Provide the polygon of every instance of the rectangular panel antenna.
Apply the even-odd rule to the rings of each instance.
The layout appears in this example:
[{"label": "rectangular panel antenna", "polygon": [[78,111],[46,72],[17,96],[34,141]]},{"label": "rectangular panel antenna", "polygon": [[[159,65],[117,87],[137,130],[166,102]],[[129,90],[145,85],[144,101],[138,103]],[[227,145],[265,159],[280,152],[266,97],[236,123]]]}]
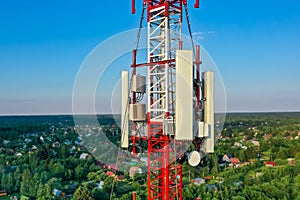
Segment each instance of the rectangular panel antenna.
[{"label": "rectangular panel antenna", "polygon": [[213,153],[214,151],[215,140],[214,125],[214,72],[210,71],[208,71],[203,73],[203,80],[204,100],[205,98],[204,105],[204,121],[205,125],[204,132],[204,137],[207,133],[208,136],[204,144],[204,151],[207,153]]},{"label": "rectangular panel antenna", "polygon": [[131,88],[132,92],[143,93],[145,93],[146,89],[146,78],[145,76],[137,75],[133,75],[132,78],[132,84]]},{"label": "rectangular panel antenna", "polygon": [[144,121],[146,120],[146,105],[144,104],[130,104],[130,109],[129,118],[130,120],[135,122]]},{"label": "rectangular panel antenna", "polygon": [[121,103],[122,101],[121,110],[121,147],[124,148],[128,148],[129,127],[128,117],[129,101],[129,72],[127,71],[122,71],[122,90]]},{"label": "rectangular panel antenna", "polygon": [[204,122],[200,121],[198,123],[198,133],[197,137],[202,138],[204,137]]},{"label": "rectangular panel antenna", "polygon": [[191,50],[177,50],[176,53],[176,110],[175,119],[176,123],[175,140],[193,140],[193,54]]}]

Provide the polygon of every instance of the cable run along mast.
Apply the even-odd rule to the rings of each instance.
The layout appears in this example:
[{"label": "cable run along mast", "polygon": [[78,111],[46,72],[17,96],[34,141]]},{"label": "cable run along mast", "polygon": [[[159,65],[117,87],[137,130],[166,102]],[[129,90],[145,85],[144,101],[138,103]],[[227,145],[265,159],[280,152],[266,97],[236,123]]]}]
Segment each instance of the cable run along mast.
[{"label": "cable run along mast", "polygon": [[[201,77],[200,68],[200,47],[196,46],[196,51],[190,50],[182,50],[182,30],[183,8],[187,9],[187,0],[144,0],[142,16],[140,24],[141,29],[145,9],[147,16],[148,58],[147,63],[137,64],[136,59],[138,49],[133,50],[132,61],[132,73],[130,79],[128,71],[122,71],[122,128],[121,147],[129,150],[133,157],[138,157],[142,150],[138,142],[143,140],[147,142],[148,164],[148,200],[157,200],[182,199],[182,163],[187,156],[190,165],[197,166],[205,153],[213,153],[214,143],[214,72],[205,72]],[[183,146],[187,144],[196,146],[195,151],[187,152]],[[142,67],[147,67],[147,75],[142,75],[136,72]],[[134,0],[132,0],[132,14],[136,12]],[[140,102],[145,95],[147,99],[147,105]],[[199,8],[199,0],[196,0],[194,7]],[[193,61],[193,53],[195,53],[195,61]],[[189,27],[190,36],[192,37],[191,32]],[[142,134],[146,130],[147,134]],[[187,17],[188,26],[190,25]],[[140,31],[138,35],[139,41]]]}]

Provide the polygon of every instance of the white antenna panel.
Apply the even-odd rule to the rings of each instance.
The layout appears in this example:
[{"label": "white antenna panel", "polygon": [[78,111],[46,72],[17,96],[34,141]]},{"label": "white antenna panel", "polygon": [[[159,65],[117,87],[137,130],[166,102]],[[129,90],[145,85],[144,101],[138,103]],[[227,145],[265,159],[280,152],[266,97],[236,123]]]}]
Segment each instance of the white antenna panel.
[{"label": "white antenna panel", "polygon": [[132,78],[132,83],[131,88],[132,92],[141,93],[145,93],[146,89],[146,78],[145,76],[137,75],[133,75]]},{"label": "white antenna panel", "polygon": [[144,104],[130,104],[130,111],[129,118],[130,120],[135,122],[144,121],[146,120],[146,105]]},{"label": "white antenna panel", "polygon": [[205,137],[204,134],[204,122],[200,121],[199,123],[198,121],[198,133],[197,137],[201,138]]},{"label": "white antenna panel", "polygon": [[204,151],[207,153],[213,153],[214,151],[215,138],[214,129],[214,72],[210,71],[208,71],[203,73],[204,93],[204,99],[205,97],[204,106],[204,124],[205,122],[204,134],[207,134],[208,136],[204,144]]},{"label": "white antenna panel", "polygon": [[175,117],[176,125],[175,140],[193,140],[193,54],[191,50],[177,50],[176,53],[176,112]]},{"label": "white antenna panel", "polygon": [[122,71],[122,81],[121,79],[122,85],[122,96],[121,103],[122,101],[121,110],[121,147],[124,148],[128,148],[129,126],[128,119],[128,115],[129,97],[129,75],[128,71]]}]

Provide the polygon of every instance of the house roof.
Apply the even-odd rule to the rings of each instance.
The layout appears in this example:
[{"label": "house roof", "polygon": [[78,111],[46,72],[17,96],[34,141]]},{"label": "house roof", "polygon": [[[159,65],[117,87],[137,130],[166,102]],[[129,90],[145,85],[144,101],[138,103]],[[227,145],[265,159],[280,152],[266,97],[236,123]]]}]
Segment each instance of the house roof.
[{"label": "house roof", "polygon": [[118,166],[115,164],[108,164],[107,166],[112,169],[116,171],[118,171]]},{"label": "house roof", "polygon": [[227,156],[230,160],[232,157],[232,155],[230,154],[226,154],[223,156]]},{"label": "house roof", "polygon": [[113,172],[109,171],[107,171],[106,174],[108,176],[113,176],[115,174]]},{"label": "house roof", "polygon": [[6,190],[0,190],[0,194],[4,193],[8,193],[7,192]]},{"label": "house roof", "polygon": [[277,165],[277,162],[266,161],[265,164],[268,165],[273,165],[273,166]]},{"label": "house roof", "polygon": [[55,196],[58,196],[63,192],[57,189],[55,189],[54,188],[53,193]]},{"label": "house roof", "polygon": [[3,143],[5,145],[6,145],[11,141],[7,140],[4,140]]},{"label": "house roof", "polygon": [[119,177],[118,175],[118,180],[125,180],[125,176],[124,175],[120,175]]},{"label": "house roof", "polygon": [[201,178],[196,178],[194,179],[190,181],[205,181],[205,179]]},{"label": "house roof", "polygon": [[208,176],[203,178],[206,180],[212,180],[213,178],[213,176]]},{"label": "house roof", "polygon": [[271,138],[271,134],[266,134],[265,133],[264,138],[269,139]]},{"label": "house roof", "polygon": [[240,163],[240,160],[237,158],[231,158],[230,162],[233,163]]},{"label": "house roof", "polygon": [[89,154],[85,153],[83,153],[80,155],[80,159],[87,159],[87,158]]},{"label": "house roof", "polygon": [[130,168],[129,173],[131,174],[138,173],[142,173],[142,169],[138,167],[133,166],[133,167]]}]

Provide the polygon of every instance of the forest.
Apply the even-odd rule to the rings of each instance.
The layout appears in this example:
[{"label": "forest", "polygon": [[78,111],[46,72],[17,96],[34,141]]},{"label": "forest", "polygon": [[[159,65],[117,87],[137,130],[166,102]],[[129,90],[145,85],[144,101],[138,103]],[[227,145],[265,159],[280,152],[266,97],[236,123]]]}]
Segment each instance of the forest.
[{"label": "forest", "polygon": [[[0,117],[0,196],[3,191],[2,199],[36,199],[40,200],[55,199],[106,199],[129,200],[133,191],[137,191],[137,199],[147,199],[147,180],[146,167],[139,159],[132,162],[132,158],[124,158],[120,161],[112,154],[103,155],[103,151],[109,151],[108,142],[100,144],[89,143],[93,137],[105,137],[113,144],[117,145],[120,140],[120,131],[112,115],[100,115],[96,116],[98,124],[90,123],[93,116],[80,116],[82,124],[74,123],[73,116],[34,116]],[[192,167],[183,162],[183,191],[184,199],[193,200],[199,197],[203,199],[293,199],[300,200],[300,113],[228,113],[221,135],[218,135],[214,153],[206,156],[199,166]],[[129,168],[122,169],[122,162],[130,163],[130,167],[140,168],[141,173],[131,173]],[[117,162],[117,167],[103,163],[102,159],[112,158],[111,163]],[[82,132],[86,133],[84,139]]]}]

